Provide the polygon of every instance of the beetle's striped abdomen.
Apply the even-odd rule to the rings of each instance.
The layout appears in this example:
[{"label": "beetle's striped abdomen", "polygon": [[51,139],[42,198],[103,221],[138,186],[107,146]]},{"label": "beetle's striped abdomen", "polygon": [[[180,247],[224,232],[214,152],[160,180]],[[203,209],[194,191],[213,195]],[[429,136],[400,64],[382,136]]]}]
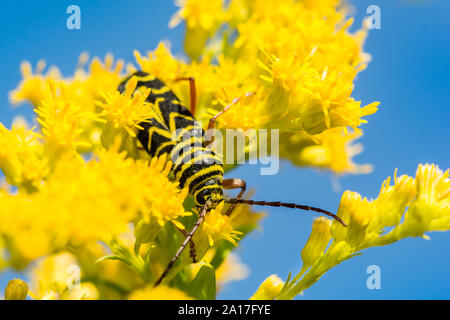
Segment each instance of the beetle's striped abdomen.
[{"label": "beetle's striped abdomen", "polygon": [[181,104],[179,99],[163,82],[152,75],[141,71],[138,71],[125,79],[118,88],[119,92],[124,92],[127,81],[133,76],[137,77],[137,83],[136,90],[151,88],[147,101],[151,103],[156,116],[140,124],[144,129],[139,131],[137,136],[144,149],[153,157],[168,154],[173,163],[172,172],[180,188],[188,187],[190,194],[194,196],[197,205],[204,205],[207,199],[217,203],[223,200],[222,182],[223,176],[223,166],[212,150],[203,146],[203,139],[204,131],[188,109]]}]

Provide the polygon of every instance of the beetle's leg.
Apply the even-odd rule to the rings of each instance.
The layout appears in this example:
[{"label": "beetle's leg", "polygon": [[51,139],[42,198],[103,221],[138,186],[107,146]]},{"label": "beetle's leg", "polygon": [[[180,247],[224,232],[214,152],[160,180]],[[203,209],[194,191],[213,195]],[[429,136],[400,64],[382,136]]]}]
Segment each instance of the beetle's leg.
[{"label": "beetle's leg", "polygon": [[[196,253],[195,244],[193,240],[191,239],[189,243],[190,245],[190,256],[192,259],[193,263],[195,263],[197,262]],[[185,239],[188,235],[188,232],[186,230],[182,229],[181,229],[177,227],[177,228],[185,237]]]},{"label": "beetle's leg", "polygon": [[165,269],[159,278],[155,283],[154,286],[158,286],[167,275],[187,245],[191,240],[193,236],[198,229],[204,218],[207,212],[210,205],[210,204],[209,200],[202,209],[197,220],[197,221],[192,229],[187,235],[184,241],[179,248]]},{"label": "beetle's leg", "polygon": [[[240,188],[241,190],[237,196],[236,199],[241,199],[243,196],[246,190],[246,183],[244,180],[236,178],[232,178],[230,179],[226,179],[222,181],[222,185],[223,189],[235,189]],[[224,214],[225,215],[230,216],[234,209],[237,204],[238,203],[232,203],[228,209]]]},{"label": "beetle's leg", "polygon": [[[203,146],[205,147],[209,145],[214,141],[214,136],[210,133],[212,133],[212,129],[214,129],[217,118],[224,114],[227,111],[234,105],[235,105],[240,101],[242,97],[238,97],[234,99],[233,99],[231,103],[224,107],[223,109],[210,119],[208,125],[205,138],[204,137]],[[248,92],[243,96],[248,97],[250,96],[255,93],[252,92]]]},{"label": "beetle's leg", "polygon": [[174,79],[175,82],[180,81],[189,81],[190,89],[190,111],[193,116],[195,113],[196,107],[196,103],[197,97],[195,81],[194,77],[178,77]]}]

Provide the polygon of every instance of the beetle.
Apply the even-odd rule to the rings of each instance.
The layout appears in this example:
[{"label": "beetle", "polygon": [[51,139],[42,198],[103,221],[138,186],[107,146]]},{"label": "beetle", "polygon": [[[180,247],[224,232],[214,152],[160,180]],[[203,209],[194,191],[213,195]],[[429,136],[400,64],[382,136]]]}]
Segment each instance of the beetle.
[{"label": "beetle", "polygon": [[[162,81],[151,74],[141,71],[136,71],[121,82],[118,88],[119,92],[124,92],[127,82],[133,77],[137,78],[136,90],[152,89],[146,100],[152,105],[154,116],[139,124],[141,128],[137,134],[137,138],[145,151],[152,157],[170,155],[166,158],[173,161],[171,171],[180,188],[189,187],[189,193],[193,196],[196,206],[199,210],[199,217],[190,232],[183,231],[185,239],[154,285],[159,285],[171,269],[187,245],[191,243],[191,257],[195,261],[195,248],[192,238],[199,227],[208,211],[214,208],[223,201],[231,204],[224,214],[230,215],[237,204],[242,204],[292,208],[318,212],[329,216],[346,226],[344,222],[335,214],[319,208],[291,203],[258,201],[243,199],[246,188],[246,181],[237,178],[223,179],[223,164],[210,147],[215,138],[204,134],[205,130],[200,127],[194,117],[196,102],[196,91],[194,77],[181,77],[173,80],[178,81],[189,81],[190,91],[190,109],[186,108],[172,90]],[[210,119],[207,132],[214,128],[216,120],[231,107],[238,103],[241,98],[239,96]],[[223,195],[223,189],[241,189],[236,198],[226,200]],[[253,93],[248,93],[244,96],[249,96]]]}]

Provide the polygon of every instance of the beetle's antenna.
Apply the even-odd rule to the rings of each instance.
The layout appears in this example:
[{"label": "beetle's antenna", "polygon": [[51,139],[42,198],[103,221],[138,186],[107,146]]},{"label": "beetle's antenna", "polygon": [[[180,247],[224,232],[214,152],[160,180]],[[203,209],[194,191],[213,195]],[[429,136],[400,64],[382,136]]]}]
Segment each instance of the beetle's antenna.
[{"label": "beetle's antenna", "polygon": [[241,204],[256,205],[276,207],[285,207],[295,209],[299,209],[303,210],[319,212],[331,217],[339,222],[344,226],[347,227],[346,223],[342,219],[336,215],[328,211],[315,207],[305,205],[301,205],[292,203],[276,202],[258,201],[242,199],[227,199],[223,200],[227,203],[236,204]]}]

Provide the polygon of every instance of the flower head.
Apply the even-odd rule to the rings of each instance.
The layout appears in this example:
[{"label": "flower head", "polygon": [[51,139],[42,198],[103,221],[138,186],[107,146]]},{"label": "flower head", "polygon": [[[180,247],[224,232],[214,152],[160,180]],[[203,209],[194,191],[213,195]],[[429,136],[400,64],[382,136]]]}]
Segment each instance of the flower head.
[{"label": "flower head", "polygon": [[37,135],[33,129],[28,129],[23,125],[17,123],[12,126],[10,131],[0,123],[0,167],[4,174],[8,183],[15,186],[23,187],[29,190],[33,190],[39,187],[48,173],[48,163],[46,159],[40,158],[43,150],[41,145],[36,141]]},{"label": "flower head", "polygon": [[275,298],[280,292],[284,286],[285,283],[275,274],[270,276],[265,280],[263,282],[254,294],[250,299],[251,300],[270,300]]},{"label": "flower head", "polygon": [[[225,4],[221,1],[200,5],[198,1],[184,1],[177,3],[182,7],[174,20],[173,26],[183,18],[186,22],[186,51],[194,62],[187,64],[184,70],[190,71],[192,65],[205,62],[215,64],[213,69],[204,69],[200,76],[208,79],[208,83],[202,86],[198,95],[199,107],[196,113],[201,119],[206,121],[234,100],[250,92],[254,93],[251,97],[243,99],[216,120],[219,128],[251,129],[270,128],[280,129],[282,135],[288,136],[286,143],[280,145],[286,151],[281,154],[298,165],[309,165],[329,169],[340,174],[348,172],[363,173],[370,171],[369,165],[358,166],[351,161],[352,156],[362,149],[357,145],[350,145],[351,141],[361,135],[361,126],[366,122],[365,117],[377,111],[378,101],[362,107],[352,96],[355,78],[365,67],[370,58],[362,49],[368,31],[364,28],[354,33],[348,31],[353,19],[347,19],[349,8],[339,1],[324,1],[319,4],[312,1],[261,1],[233,0],[225,7],[226,17],[217,14]],[[222,24],[222,28],[212,27],[214,35],[199,30],[204,15]],[[303,137],[309,142],[295,147],[288,143],[290,135]],[[207,45],[205,39],[212,39]]]},{"label": "flower head", "polygon": [[222,214],[221,213],[223,206],[223,202],[214,209],[208,212],[202,225],[202,229],[205,233],[207,235],[210,246],[214,246],[214,242],[219,239],[224,239],[230,242],[235,245],[237,244],[236,240],[239,240],[239,236],[242,235],[242,232],[234,230],[231,223],[231,218]]},{"label": "flower head", "polygon": [[410,214],[410,218],[421,222],[429,227],[439,227],[440,223],[442,223],[442,227],[446,225],[445,220],[448,220],[450,213],[450,185],[449,172],[448,170],[444,172],[435,165],[426,164],[424,165],[419,165],[416,174],[416,183],[417,195],[413,207],[409,210]]},{"label": "flower head", "polygon": [[78,158],[71,158],[58,161],[51,176],[37,193],[30,194],[22,193],[2,196],[0,200],[3,209],[0,215],[0,232],[12,238],[14,253],[28,260],[35,258],[57,248],[100,240],[106,241],[128,230],[128,225],[134,218],[154,219],[162,225],[168,221],[175,221],[178,217],[190,214],[182,206],[187,191],[180,191],[175,184],[167,178],[167,167],[165,161],[154,158],[150,164],[143,160],[137,161],[112,151],[99,152],[98,160],[94,158],[86,163]]},{"label": "flower head", "polygon": [[165,42],[160,42],[155,50],[147,53],[147,56],[142,56],[136,49],[134,53],[137,63],[142,71],[146,72],[153,75],[158,78],[166,82],[172,81],[177,77],[183,74],[183,72],[186,67],[184,63],[174,58],[169,49],[164,43]]},{"label": "flower head", "polygon": [[[449,175],[448,171],[444,172],[435,165],[425,164],[418,167],[415,179],[405,175],[398,177],[394,173],[394,185],[390,185],[390,177],[383,182],[378,198],[371,200],[364,198],[358,193],[346,190],[342,196],[338,211],[338,216],[349,224],[347,229],[335,221],[331,224],[330,233],[333,240],[329,247],[325,250],[328,239],[325,232],[322,232],[322,237],[318,238],[314,226],[310,239],[323,240],[319,253],[308,250],[309,240],[302,254],[304,265],[299,274],[290,281],[278,298],[282,299],[291,298],[310,286],[332,267],[359,254],[361,250],[371,247],[387,245],[407,237],[425,237],[424,232],[448,230],[450,226],[450,210]],[[315,259],[308,259],[312,254]]]},{"label": "flower head", "polygon": [[330,232],[331,221],[328,219],[323,217],[319,217],[314,221],[310,237],[302,250],[301,255],[304,267],[308,267],[316,263],[319,258],[325,250],[331,239]]},{"label": "flower head", "polygon": [[143,129],[139,124],[146,121],[153,115],[152,110],[152,106],[146,100],[150,93],[150,89],[146,89],[141,94],[140,90],[135,93],[137,82],[137,77],[133,77],[127,82],[125,90],[122,94],[118,92],[102,95],[105,102],[97,101],[98,106],[103,109],[103,114],[114,128],[122,128],[133,137],[136,137],[136,133],[135,129]]},{"label": "flower head", "polygon": [[202,1],[188,0],[177,0],[176,5],[182,8],[173,16],[169,23],[169,27],[173,28],[183,20],[185,20],[187,29],[185,41],[185,50],[192,59],[195,60],[200,57],[204,46],[209,37],[215,32],[222,22],[226,21],[227,15],[223,8],[224,5],[223,0]]},{"label": "flower head", "polygon": [[67,85],[62,82],[59,83],[50,81],[49,85],[51,93],[48,98],[43,99],[34,110],[38,116],[37,120],[41,126],[42,136],[49,146],[56,148],[61,147],[74,149],[84,142],[77,140],[83,131],[82,126],[83,121],[86,121],[95,117],[93,113],[85,110],[82,106],[75,103],[71,98],[67,96]]},{"label": "flower head", "polygon": [[26,282],[20,279],[14,279],[9,281],[6,287],[5,292],[5,300],[25,300],[27,296],[28,292],[28,286]]},{"label": "flower head", "polygon": [[37,65],[34,75],[30,63],[26,61],[21,63],[21,71],[23,79],[18,88],[10,92],[10,101],[15,104],[25,102],[23,101],[28,101],[35,106],[41,103],[44,98],[48,96],[49,92],[48,84],[46,80],[47,78],[54,79],[60,79],[60,72],[55,67],[51,68],[47,74],[43,76],[42,72],[45,67],[45,63],[42,59]]}]

